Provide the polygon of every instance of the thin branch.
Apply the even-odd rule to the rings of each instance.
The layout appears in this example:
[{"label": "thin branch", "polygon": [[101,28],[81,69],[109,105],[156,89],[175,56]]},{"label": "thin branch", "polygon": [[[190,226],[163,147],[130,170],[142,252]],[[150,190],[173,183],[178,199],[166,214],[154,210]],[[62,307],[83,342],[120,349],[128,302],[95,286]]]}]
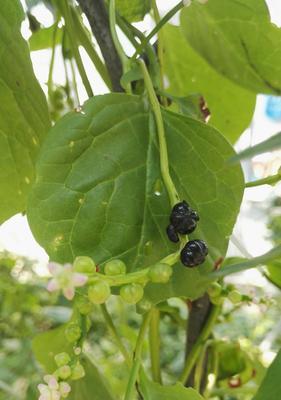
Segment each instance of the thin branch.
[{"label": "thin branch", "polygon": [[80,7],[87,17],[91,27],[93,33],[99,45],[101,51],[111,79],[112,83],[113,90],[119,92],[123,91],[123,90],[120,84],[120,80],[122,75],[122,67],[121,62],[114,45],[110,31],[109,20],[108,14],[103,0],[78,0]]}]

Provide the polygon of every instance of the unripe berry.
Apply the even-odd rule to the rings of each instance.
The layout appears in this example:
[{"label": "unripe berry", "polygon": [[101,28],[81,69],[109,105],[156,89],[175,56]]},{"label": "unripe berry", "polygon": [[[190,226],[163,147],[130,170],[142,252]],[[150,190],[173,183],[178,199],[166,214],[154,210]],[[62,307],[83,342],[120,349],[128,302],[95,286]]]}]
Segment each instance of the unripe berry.
[{"label": "unripe berry", "polygon": [[82,365],[78,362],[72,369],[71,378],[73,380],[77,380],[83,378],[85,375],[85,371]]},{"label": "unripe berry", "polygon": [[56,354],[54,358],[57,365],[59,367],[66,365],[71,361],[70,356],[65,352],[61,352],[63,353]]},{"label": "unripe berry", "polygon": [[136,309],[137,313],[142,314],[143,314],[149,311],[152,307],[152,303],[148,300],[146,298],[142,298],[138,303]]},{"label": "unripe berry", "polygon": [[208,293],[210,297],[216,297],[220,295],[222,290],[222,288],[220,284],[216,282],[212,282],[210,286],[208,287],[207,292]]},{"label": "unripe berry", "polygon": [[173,271],[170,265],[163,263],[158,263],[149,268],[148,276],[151,281],[157,283],[164,283],[168,282],[171,276]]},{"label": "unripe berry", "polygon": [[131,304],[135,304],[142,299],[144,293],[143,288],[140,284],[134,283],[130,284],[128,284],[122,287],[120,291],[120,294],[123,300],[128,303]]},{"label": "unripe berry", "polygon": [[57,375],[63,380],[65,380],[69,378],[71,374],[71,370],[70,366],[66,365],[62,366],[57,370]]},{"label": "unripe berry", "polygon": [[218,297],[210,297],[210,299],[211,303],[218,306],[223,304],[224,301],[224,297],[220,296],[216,296]]},{"label": "unripe berry", "polygon": [[103,281],[97,281],[90,286],[88,290],[88,297],[91,302],[95,304],[101,304],[105,302],[109,297],[111,293],[109,284],[107,282]]},{"label": "unripe berry", "polygon": [[113,260],[112,260],[106,263],[104,267],[104,273],[107,275],[116,275],[125,274],[126,272],[126,267],[125,263],[121,260],[117,259]]},{"label": "unripe berry", "polygon": [[80,297],[76,300],[75,304],[77,307],[79,311],[82,315],[86,315],[90,313],[92,309],[92,305],[86,298]]},{"label": "unripe berry", "polygon": [[96,271],[96,265],[94,261],[89,257],[85,256],[78,256],[80,257],[76,257],[73,264],[73,268],[75,272],[86,273],[91,273]]},{"label": "unripe berry", "polygon": [[240,294],[237,290],[233,290],[231,291],[230,291],[228,295],[228,299],[234,304],[236,304],[240,302],[241,302],[242,298],[241,292]]},{"label": "unripe berry", "polygon": [[65,335],[67,340],[71,343],[76,342],[81,336],[81,329],[78,324],[72,323],[70,323],[65,330]]}]

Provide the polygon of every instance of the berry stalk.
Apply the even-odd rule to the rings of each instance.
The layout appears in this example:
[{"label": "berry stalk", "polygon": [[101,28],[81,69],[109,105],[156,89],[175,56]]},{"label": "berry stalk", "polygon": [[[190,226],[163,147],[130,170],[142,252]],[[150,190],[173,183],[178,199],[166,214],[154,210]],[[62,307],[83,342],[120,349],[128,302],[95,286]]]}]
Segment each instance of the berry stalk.
[{"label": "berry stalk", "polygon": [[164,183],[169,195],[170,201],[172,207],[179,202],[179,196],[176,189],[174,184],[170,175],[169,166],[167,146],[166,141],[165,134],[164,125],[162,117],[161,110],[157,97],[155,93],[153,85],[145,64],[143,60],[138,60],[138,61],[141,68],[144,80],[151,106],[154,116],[157,128],[158,137],[159,141],[160,161],[160,166],[163,179]]}]

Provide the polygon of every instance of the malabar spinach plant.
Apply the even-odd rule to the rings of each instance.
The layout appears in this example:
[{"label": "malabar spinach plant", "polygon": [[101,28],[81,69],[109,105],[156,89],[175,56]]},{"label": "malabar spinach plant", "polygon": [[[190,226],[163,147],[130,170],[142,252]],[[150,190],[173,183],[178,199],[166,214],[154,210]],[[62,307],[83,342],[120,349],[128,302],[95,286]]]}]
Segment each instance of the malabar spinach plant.
[{"label": "malabar spinach plant", "polygon": [[[147,400],[168,399],[185,400],[240,398],[241,393],[256,394],[254,400],[276,400],[280,398],[281,355],[277,355],[259,389],[255,379],[255,361],[235,342],[223,342],[214,335],[214,326],[223,318],[223,304],[227,298],[237,307],[254,299],[240,293],[234,285],[224,282],[225,276],[277,260],[281,255],[280,244],[264,255],[252,259],[224,260],[245,187],[278,182],[281,174],[245,185],[239,159],[281,147],[280,134],[237,156],[232,146],[250,123],[257,93],[281,95],[281,31],[271,23],[265,0],[182,0],[161,17],[155,0],[26,0],[24,12],[19,0],[0,0],[0,172],[1,223],[18,212],[26,213],[30,227],[36,239],[50,257],[49,270],[51,277],[46,289],[64,295],[73,311],[68,322],[36,336],[33,341],[34,354],[44,370],[38,389],[38,400],[58,400],[64,398],[84,400],[140,399]],[[92,314],[102,314],[106,326],[118,348],[124,378],[121,395],[115,392],[95,364],[95,355],[90,348],[94,329]],[[182,319],[169,304],[169,298],[176,298],[187,306],[186,342],[179,373],[165,381],[161,360],[161,324],[168,314],[172,317],[164,322],[182,325]],[[108,308],[108,303],[121,300],[120,317],[127,309],[125,303],[131,304],[138,320],[133,347],[125,339],[125,326],[117,325]],[[29,51],[51,49],[46,98],[34,75]],[[44,4],[53,15],[53,25],[45,28],[37,19],[33,10],[37,4]],[[65,85],[56,85],[53,72],[59,54],[63,61]],[[134,23],[143,19],[149,13],[156,23],[151,32],[142,32]],[[20,35],[21,23],[26,16],[32,33],[28,44]],[[77,79],[79,74],[89,100],[80,105]],[[108,89],[106,94],[94,95],[98,74]],[[93,65],[93,73],[86,72],[84,56],[86,52]],[[170,25],[170,20],[177,14],[180,20],[179,26]],[[149,358],[143,355],[148,342]],[[111,375],[122,373],[112,368]],[[128,41],[133,51],[126,50]]]}]

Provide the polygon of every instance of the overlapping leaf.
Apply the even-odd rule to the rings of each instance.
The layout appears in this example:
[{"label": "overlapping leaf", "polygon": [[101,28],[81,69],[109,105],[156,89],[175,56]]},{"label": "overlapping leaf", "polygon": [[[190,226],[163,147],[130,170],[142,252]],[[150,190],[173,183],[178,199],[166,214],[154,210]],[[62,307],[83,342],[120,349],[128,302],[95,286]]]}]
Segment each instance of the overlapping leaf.
[{"label": "overlapping leaf", "polygon": [[44,95],[34,75],[29,55],[28,46],[22,37],[20,31],[21,24],[23,17],[23,12],[19,1],[6,2],[1,0],[0,5],[0,92],[1,96],[0,109],[0,200],[1,204],[0,223],[16,213],[25,210],[27,195],[35,175],[34,164],[40,146],[46,131],[49,127],[48,109]]},{"label": "overlapping leaf", "polygon": [[151,6],[151,0],[116,0],[116,8],[120,15],[130,22],[134,22],[142,20],[147,12],[150,10]]},{"label": "overlapping leaf", "polygon": [[[44,368],[45,372],[52,374],[58,368],[54,360],[54,356],[59,353],[64,352],[68,353],[70,356],[73,355],[73,345],[67,341],[64,332],[67,325],[61,325],[60,327],[38,334],[33,341],[33,351],[37,360]],[[70,381],[71,387],[71,392],[68,400],[113,400],[113,396],[111,393],[108,382],[106,383],[95,365],[88,359],[84,359],[82,363],[86,373],[84,378],[77,381]]]},{"label": "overlapping leaf", "polygon": [[203,400],[202,396],[196,391],[192,388],[185,388],[182,384],[178,383],[172,386],[163,386],[155,382],[151,382],[145,375],[146,374],[142,373],[140,383],[140,389],[143,396],[145,400],[160,400],[158,399],[165,400]]},{"label": "overlapping leaf", "polygon": [[[168,198],[161,179],[156,133],[149,129],[149,114],[143,101],[139,97],[120,94],[110,94],[89,100],[81,113],[71,113],[64,117],[50,132],[43,147],[38,165],[38,178],[33,190],[28,210],[30,225],[37,240],[47,251],[52,259],[62,262],[71,261],[76,255],[89,255],[99,264],[111,258],[122,258],[127,264],[130,271],[149,265],[175,250],[177,246],[168,242],[165,231],[170,211]],[[205,239],[210,248],[209,261],[225,253],[228,241],[240,204],[243,188],[243,181],[240,166],[227,166],[225,162],[233,153],[231,146],[215,129],[193,119],[169,112],[163,111],[172,174],[182,198],[187,200],[199,212],[201,220],[195,236]],[[189,270],[177,265],[170,285],[159,285],[160,299],[179,294],[194,298],[205,289],[201,284],[204,270],[208,268],[207,262],[201,269]],[[158,303],[159,297],[152,300]]]},{"label": "overlapping leaf", "polygon": [[200,93],[206,101],[211,112],[210,124],[216,127],[230,142],[235,142],[241,134],[248,126],[251,120],[255,104],[255,95],[233,83],[218,73],[197,53],[192,48],[188,43],[179,27],[168,25],[163,29],[163,36],[165,49],[164,58],[164,70],[169,82],[168,92],[176,96],[185,96],[192,93]]},{"label": "overlapping leaf", "polygon": [[256,93],[264,93],[281,94],[281,32],[279,28],[271,23],[268,10],[264,0],[230,0],[226,1],[212,0],[203,5],[198,2],[193,2],[191,6],[186,8],[181,15],[181,25],[187,39],[192,47],[203,57],[220,73],[240,85]]},{"label": "overlapping leaf", "polygon": [[280,350],[273,362],[270,366],[264,379],[257,393],[252,400],[271,400],[280,398],[281,388],[280,376],[281,372],[281,352]]}]

